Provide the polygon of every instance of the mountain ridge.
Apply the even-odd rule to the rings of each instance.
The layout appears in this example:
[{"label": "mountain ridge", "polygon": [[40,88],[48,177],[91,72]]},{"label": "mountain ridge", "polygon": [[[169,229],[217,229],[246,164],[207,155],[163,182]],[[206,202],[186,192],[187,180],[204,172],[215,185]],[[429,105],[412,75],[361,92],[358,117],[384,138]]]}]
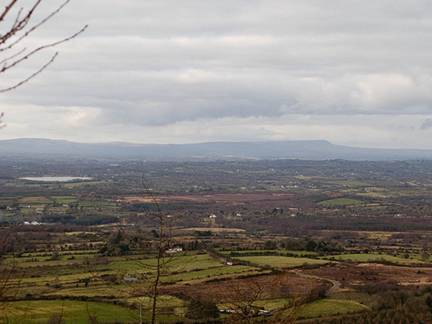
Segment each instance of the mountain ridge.
[{"label": "mountain ridge", "polygon": [[355,160],[428,160],[432,159],[432,150],[410,149],[386,149],[353,147],[333,144],[325,140],[260,141],[246,142],[229,142],[225,141],[184,144],[143,144],[123,142],[91,143],[81,143],[58,139],[28,138],[21,138],[17,139],[0,140],[0,156],[31,157],[81,158],[98,159],[135,159],[158,160],[213,160],[236,159],[289,159],[312,160],[328,160],[332,159]]}]

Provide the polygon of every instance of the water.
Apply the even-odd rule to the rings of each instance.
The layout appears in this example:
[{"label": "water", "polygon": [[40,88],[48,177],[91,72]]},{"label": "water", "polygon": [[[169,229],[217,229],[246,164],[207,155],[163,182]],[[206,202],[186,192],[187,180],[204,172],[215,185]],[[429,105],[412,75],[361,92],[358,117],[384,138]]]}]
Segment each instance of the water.
[{"label": "water", "polygon": [[62,182],[81,181],[85,181],[92,180],[92,178],[90,177],[81,177],[61,176],[45,176],[41,177],[23,177],[19,179],[23,180],[39,182]]}]

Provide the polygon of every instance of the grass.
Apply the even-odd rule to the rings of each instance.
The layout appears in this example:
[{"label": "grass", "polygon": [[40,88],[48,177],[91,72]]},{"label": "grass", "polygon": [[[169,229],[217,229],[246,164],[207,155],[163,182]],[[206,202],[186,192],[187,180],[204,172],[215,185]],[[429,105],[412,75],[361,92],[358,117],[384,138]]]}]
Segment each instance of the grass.
[{"label": "grass", "polygon": [[[331,258],[339,261],[349,261],[362,263],[373,262],[390,262],[396,264],[406,265],[419,264],[423,263],[422,261],[415,259],[406,258],[384,254],[372,253],[366,254],[343,254],[339,255],[331,256]],[[330,257],[326,257],[327,260]]]},{"label": "grass", "polygon": [[137,321],[136,312],[130,309],[112,304],[93,302],[67,301],[55,301],[30,301],[12,302],[7,305],[4,312],[8,314],[8,323],[46,323],[54,316],[58,314],[63,314],[63,318],[66,323],[83,324],[89,322],[87,308],[91,315],[96,316],[100,322],[112,322],[116,321],[129,322]]},{"label": "grass", "polygon": [[328,299],[322,299],[302,306],[296,311],[297,318],[315,318],[320,317],[331,316],[341,314],[355,313],[364,311],[368,310],[368,307],[359,303],[355,301],[350,300]]},{"label": "grass", "polygon": [[[292,304],[292,300],[285,298],[277,298],[275,299],[270,299],[260,300],[253,302],[253,306],[270,311],[280,310],[283,309],[289,309],[291,302]],[[232,307],[232,304],[228,303],[220,303],[222,304],[218,304],[218,308],[221,309],[228,309]]]},{"label": "grass", "polygon": [[[182,300],[173,296],[165,295],[163,295],[158,297],[158,302],[161,308],[180,308],[185,307],[185,301]],[[131,304],[138,305],[142,305],[143,309],[150,309],[152,306],[152,299],[149,297],[144,296],[142,297],[136,297],[130,298],[126,301]]]},{"label": "grass", "polygon": [[[55,284],[62,287],[54,293],[61,295],[63,291],[73,289],[76,284],[82,286],[82,281],[88,278],[93,278],[92,281],[101,283],[101,276],[106,275],[116,276],[120,281],[125,274],[136,275],[139,279],[141,274],[145,273],[149,275],[155,271],[156,259],[144,259],[140,256],[122,257],[111,257],[105,258],[107,263],[96,264],[88,268],[84,263],[87,258],[91,261],[94,255],[77,254],[73,260],[69,260],[70,256],[60,256],[60,260],[50,260],[51,256],[46,255],[29,257],[14,259],[7,259],[7,265],[17,261],[20,268],[34,269],[31,276],[26,276],[20,279],[13,279],[13,283],[24,285],[28,288],[36,289]],[[183,255],[175,256],[171,259],[167,259],[167,264],[161,280],[165,283],[186,282],[196,280],[235,276],[238,274],[253,273],[259,272],[258,268],[247,266],[225,266],[219,261],[212,258],[206,254],[196,254],[192,255]],[[69,293],[75,293],[79,295],[84,293],[78,289],[74,289],[77,290]],[[98,291],[96,295],[101,295],[101,291]]]},{"label": "grass", "polygon": [[[58,251],[56,252],[60,255],[74,255],[93,254],[97,254],[99,250],[91,249],[86,249],[88,250],[83,250],[63,251]],[[23,252],[22,257],[31,257],[46,256],[50,256],[54,253],[52,251],[50,252],[36,252],[24,253]],[[77,233],[93,233],[91,232],[69,232],[64,234],[68,235],[66,234]]]},{"label": "grass", "polygon": [[358,180],[350,179],[339,179],[341,180],[335,179],[331,179],[329,180],[323,180],[327,183],[329,183],[343,186],[351,188],[360,188],[370,186],[370,184],[366,182]]},{"label": "grass", "polygon": [[246,273],[255,272],[259,269],[253,267],[245,266],[223,266],[221,267],[208,269],[196,271],[185,272],[173,275],[169,275],[162,278],[162,281],[166,283],[172,283],[181,281],[185,282],[194,280],[207,279],[229,275],[243,274]]},{"label": "grass", "polygon": [[246,256],[262,256],[275,254],[283,256],[292,256],[301,257],[308,256],[308,257],[312,256],[316,256],[319,254],[318,253],[310,251],[301,251],[287,250],[282,249],[278,250],[249,250],[219,251],[222,255],[229,256],[233,257],[245,255]]},{"label": "grass", "polygon": [[54,260],[52,259],[53,255],[42,256],[28,257],[12,258],[10,257],[5,259],[5,264],[14,265],[21,268],[42,267],[64,266],[71,264],[83,263],[85,259],[90,259],[94,257],[94,254],[72,254],[70,255],[60,255]]},{"label": "grass", "polygon": [[30,205],[35,204],[39,205],[48,204],[52,203],[52,201],[46,197],[24,197],[18,200],[19,205],[20,204],[26,204]]},{"label": "grass", "polygon": [[72,203],[77,202],[77,198],[74,196],[52,196],[54,197],[50,197],[58,204],[68,204]]},{"label": "grass", "polygon": [[312,265],[316,265],[325,264],[329,262],[327,261],[318,259],[300,258],[295,257],[275,256],[250,256],[246,257],[241,257],[235,258],[240,260],[250,262],[254,264],[263,265],[279,268],[290,268],[302,266],[307,264]]},{"label": "grass", "polygon": [[350,206],[354,206],[363,205],[361,204],[365,203],[360,200],[348,198],[335,198],[337,199],[333,199],[322,201],[318,204],[321,206],[328,207],[337,207]]},{"label": "grass", "polygon": [[[15,279],[10,282],[23,285],[24,284],[30,286],[41,286],[47,284],[62,284],[60,285],[74,284],[79,281],[88,278],[92,278],[94,277],[92,273],[84,272],[74,273],[76,274],[54,275],[50,275],[39,277],[27,277],[20,279]],[[105,272],[105,274],[115,274],[111,273]]]},{"label": "grass", "polygon": [[91,186],[101,185],[101,186],[105,184],[107,182],[101,181],[84,181],[80,182],[76,181],[78,182],[62,183],[62,184],[64,188],[69,189],[78,189],[82,187]]},{"label": "grass", "polygon": [[260,300],[254,303],[255,306],[262,308],[266,310],[271,311],[284,308],[289,306],[291,301],[292,300],[285,298],[279,298],[275,299],[272,299]]},{"label": "grass", "polygon": [[368,239],[377,240],[375,239],[382,240],[387,240],[391,238],[391,236],[395,233],[389,232],[388,232],[370,231],[366,232],[362,232],[362,234],[366,234]]},{"label": "grass", "polygon": [[[186,255],[174,256],[170,259],[166,259],[167,263],[167,269],[171,272],[183,272],[201,269],[207,269],[215,267],[220,267],[222,263],[212,258],[206,254],[200,254],[196,255]],[[119,271],[131,272],[143,270],[148,270],[149,268],[153,268],[156,264],[156,259],[138,259],[136,260],[122,260],[114,261],[103,267],[110,270]]]},{"label": "grass", "polygon": [[45,293],[48,296],[69,297],[95,297],[104,298],[113,296],[117,299],[125,299],[129,297],[131,292],[131,287],[121,284],[111,285],[113,284],[97,284],[99,283],[94,284],[92,283],[89,287],[85,287],[81,284],[78,288],[72,285],[72,288],[65,288],[51,292]]}]

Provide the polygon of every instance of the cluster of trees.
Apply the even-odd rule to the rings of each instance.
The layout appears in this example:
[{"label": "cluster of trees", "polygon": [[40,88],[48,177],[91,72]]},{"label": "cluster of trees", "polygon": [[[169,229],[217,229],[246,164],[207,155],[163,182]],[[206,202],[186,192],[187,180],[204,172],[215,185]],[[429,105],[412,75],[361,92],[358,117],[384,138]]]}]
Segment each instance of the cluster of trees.
[{"label": "cluster of trees", "polygon": [[46,214],[41,217],[41,223],[51,223],[69,225],[87,226],[96,225],[110,224],[118,222],[118,218],[114,216],[110,215],[90,215],[92,214],[81,215],[78,217],[73,215],[67,214]]},{"label": "cluster of trees", "polygon": [[271,250],[284,249],[298,251],[305,251],[322,253],[331,252],[339,252],[344,250],[343,246],[341,246],[338,242],[322,240],[314,240],[310,238],[306,239],[297,239],[275,240],[269,240],[265,241],[263,248],[266,250]]},{"label": "cluster of trees", "polygon": [[211,302],[198,299],[193,299],[189,302],[186,314],[186,318],[193,320],[196,323],[208,323],[214,321],[220,317],[219,309],[218,309],[217,305]]},{"label": "cluster of trees", "polygon": [[108,256],[117,256],[126,255],[130,253],[132,249],[137,246],[137,240],[132,239],[127,236],[123,231],[119,230],[110,237],[106,243],[99,252],[103,255]]}]

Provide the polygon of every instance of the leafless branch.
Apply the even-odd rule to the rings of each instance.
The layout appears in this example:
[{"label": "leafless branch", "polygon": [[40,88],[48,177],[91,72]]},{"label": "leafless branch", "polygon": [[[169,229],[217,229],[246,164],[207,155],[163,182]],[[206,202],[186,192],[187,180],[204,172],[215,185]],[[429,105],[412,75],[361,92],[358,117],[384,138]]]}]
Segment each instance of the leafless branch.
[{"label": "leafless branch", "polygon": [[[0,58],[0,74],[3,74],[10,70],[15,68],[23,62],[28,60],[37,54],[51,48],[56,47],[77,37],[85,31],[89,26],[85,25],[76,32],[69,36],[57,41],[42,45],[32,49],[22,49],[13,54],[9,54],[9,51],[13,50],[16,45],[20,43],[35,31],[59,14],[72,0],[64,1],[57,7],[45,16],[38,22],[30,26],[30,24],[33,19],[43,0],[36,0],[25,14],[23,8],[16,9],[17,12],[12,24],[6,30],[3,34],[0,34],[0,55],[5,56]],[[0,93],[11,91],[27,83],[45,70],[54,62],[58,55],[56,52],[49,60],[29,76],[13,85],[0,89]],[[18,0],[9,0],[9,2],[0,14],[0,28],[6,23],[8,17],[18,5]]]},{"label": "leafless branch", "polygon": [[[58,52],[56,52],[50,59],[48,62],[43,65],[40,69],[33,73],[28,77],[12,86],[4,89],[0,89],[0,93],[2,93],[14,90],[15,89],[28,82],[34,78],[39,74],[43,72],[47,67],[53,63],[58,55]],[[3,117],[3,112],[1,117]]]},{"label": "leafless branch", "polygon": [[141,180],[142,186],[149,194],[152,201],[156,208],[156,213],[158,221],[158,238],[156,244],[156,261],[155,272],[151,287],[150,288],[150,295],[152,300],[151,313],[151,322],[152,324],[156,323],[157,305],[162,274],[166,268],[168,263],[166,252],[172,245],[172,234],[170,230],[170,223],[167,215],[163,214],[160,204],[153,192],[146,184],[144,173],[142,173]]}]

